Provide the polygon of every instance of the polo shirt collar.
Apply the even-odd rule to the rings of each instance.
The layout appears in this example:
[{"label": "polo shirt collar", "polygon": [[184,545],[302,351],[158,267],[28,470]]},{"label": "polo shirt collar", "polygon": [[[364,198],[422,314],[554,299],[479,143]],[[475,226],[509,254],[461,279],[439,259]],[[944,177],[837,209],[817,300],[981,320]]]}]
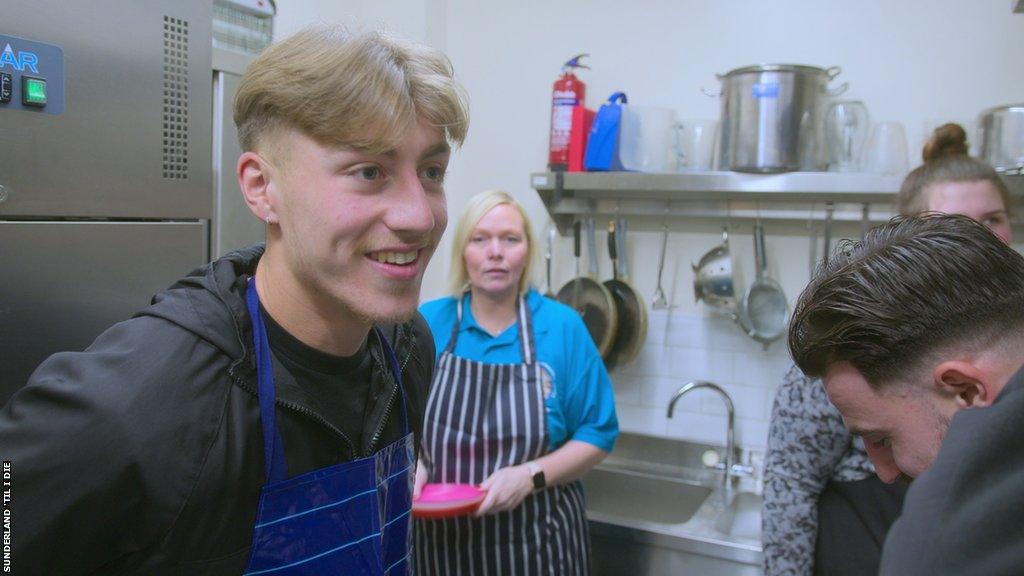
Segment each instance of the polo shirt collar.
[{"label": "polo shirt collar", "polygon": [[[489,336],[489,333],[480,326],[473,315],[470,304],[470,292],[468,291],[462,295],[462,319],[459,329],[460,334],[474,330]],[[547,332],[547,324],[537,325],[538,312],[544,303],[544,297],[531,286],[526,295],[526,303],[533,317],[533,328],[535,336],[540,333]],[[496,340],[513,342],[518,332],[518,325],[514,324],[497,336],[492,337]]]}]

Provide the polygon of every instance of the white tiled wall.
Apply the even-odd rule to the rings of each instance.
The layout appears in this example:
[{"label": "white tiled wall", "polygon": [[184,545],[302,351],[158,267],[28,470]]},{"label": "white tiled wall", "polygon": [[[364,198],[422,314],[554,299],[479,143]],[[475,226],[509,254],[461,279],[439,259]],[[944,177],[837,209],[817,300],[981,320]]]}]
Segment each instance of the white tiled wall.
[{"label": "white tiled wall", "polygon": [[783,339],[775,342],[768,349],[747,337],[731,320],[723,317],[651,311],[647,341],[635,362],[616,370],[611,374],[615,390],[620,427],[623,431],[692,440],[721,445],[725,444],[726,414],[724,403],[715,392],[704,389],[695,390],[677,402],[673,418],[667,419],[667,403],[678,388],[693,380],[708,380],[725,388],[732,398],[735,408],[737,444],[749,449],[763,451],[766,444],[771,404],[775,390],[791,362]]}]

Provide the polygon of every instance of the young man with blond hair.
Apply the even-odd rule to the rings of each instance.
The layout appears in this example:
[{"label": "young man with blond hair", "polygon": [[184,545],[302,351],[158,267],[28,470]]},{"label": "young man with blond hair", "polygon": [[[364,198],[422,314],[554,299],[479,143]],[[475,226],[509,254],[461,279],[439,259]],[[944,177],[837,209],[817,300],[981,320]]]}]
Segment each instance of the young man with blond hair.
[{"label": "young man with blond hair", "polygon": [[464,141],[468,120],[466,103],[446,57],[432,49],[376,34],[316,26],[269,47],[247,70],[236,97],[234,117],[244,152],[237,162],[237,178],[251,212],[267,224],[267,243],[239,250],[187,275],[130,320],[108,329],[84,353],[61,353],[46,360],[0,415],[0,452],[18,471],[12,558],[18,573],[104,574],[405,574],[408,566],[410,493],[417,440],[434,359],[433,341],[417,309],[422,275],[448,222],[443,184],[451,147]]},{"label": "young man with blond hair", "polygon": [[902,514],[889,531],[882,554],[881,573],[894,575],[973,574],[1019,574],[1024,563],[1024,548],[1019,541],[1024,530],[1024,368],[1024,258],[983,225],[965,216],[931,214],[918,217],[901,217],[869,232],[863,241],[842,244],[800,297],[790,326],[789,345],[795,362],[807,376],[821,377],[826,391],[852,433],[861,436],[879,477],[886,482],[915,478],[904,501]]}]

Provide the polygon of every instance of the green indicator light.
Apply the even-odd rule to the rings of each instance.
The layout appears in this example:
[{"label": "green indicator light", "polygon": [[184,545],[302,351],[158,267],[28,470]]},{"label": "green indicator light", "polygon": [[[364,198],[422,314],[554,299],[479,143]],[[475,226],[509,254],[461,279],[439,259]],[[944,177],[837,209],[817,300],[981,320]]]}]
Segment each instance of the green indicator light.
[{"label": "green indicator light", "polygon": [[39,106],[43,106],[47,103],[46,81],[42,79],[27,77],[23,77],[24,82],[23,87],[23,103],[27,105]]}]

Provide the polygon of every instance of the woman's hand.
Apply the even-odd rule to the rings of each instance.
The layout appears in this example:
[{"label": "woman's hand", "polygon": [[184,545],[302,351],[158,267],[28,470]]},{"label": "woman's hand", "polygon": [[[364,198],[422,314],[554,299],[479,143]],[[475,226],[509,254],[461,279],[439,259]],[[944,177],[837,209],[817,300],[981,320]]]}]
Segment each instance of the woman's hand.
[{"label": "woman's hand", "polygon": [[533,479],[528,467],[524,465],[519,465],[498,469],[479,486],[488,493],[474,515],[478,516],[511,510],[518,506],[533,490]]},{"label": "woman's hand", "polygon": [[412,499],[414,500],[418,498],[424,485],[427,483],[428,475],[424,462],[418,459],[415,474],[415,478]]}]

